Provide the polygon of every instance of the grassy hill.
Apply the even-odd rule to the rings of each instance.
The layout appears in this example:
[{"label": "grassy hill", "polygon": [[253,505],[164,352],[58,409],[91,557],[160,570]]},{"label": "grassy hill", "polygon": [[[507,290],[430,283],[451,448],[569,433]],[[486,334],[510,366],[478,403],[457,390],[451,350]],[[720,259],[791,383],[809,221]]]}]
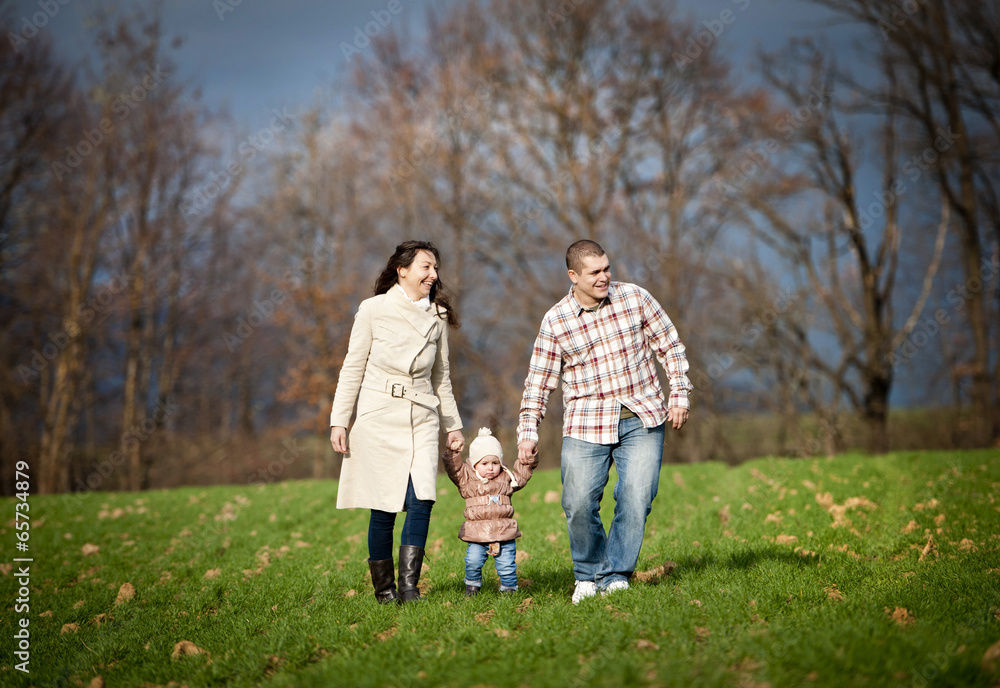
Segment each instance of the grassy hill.
[{"label": "grassy hill", "polygon": [[[1000,677],[1000,650],[987,651],[1000,639],[1000,452],[993,450],[794,460],[760,459],[732,468],[719,464],[665,465],[633,589],[573,606],[569,600],[573,578],[556,471],[539,472],[514,501],[523,537],[518,543],[522,591],[500,598],[490,561],[482,595],[466,600],[462,581],[464,546],[456,537],[464,504],[442,475],[428,539],[425,602],[400,608],[375,605],[367,575],[366,512],[335,510],[336,483],[309,481],[149,492],[30,497],[30,551],[15,553],[15,500],[2,500],[8,519],[0,531],[8,556],[0,567],[0,591],[7,606],[0,632],[10,640],[28,618],[31,674],[15,670],[14,642],[0,661],[0,684],[15,686],[497,686],[885,686],[990,686]],[[30,556],[30,612],[17,613],[17,557]],[[611,483],[602,513],[611,515]]]}]

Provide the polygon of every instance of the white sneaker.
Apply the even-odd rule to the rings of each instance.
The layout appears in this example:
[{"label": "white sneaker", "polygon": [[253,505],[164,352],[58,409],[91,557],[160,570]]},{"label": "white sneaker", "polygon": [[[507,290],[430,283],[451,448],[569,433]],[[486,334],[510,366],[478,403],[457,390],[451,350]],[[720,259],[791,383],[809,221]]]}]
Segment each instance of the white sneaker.
[{"label": "white sneaker", "polygon": [[577,604],[582,600],[596,595],[598,591],[596,585],[593,581],[576,580],[575,587],[571,598],[573,604]]},{"label": "white sneaker", "polygon": [[602,592],[602,597],[610,593],[620,590],[625,590],[629,588],[629,584],[627,580],[621,579],[616,579],[607,585],[606,587]]}]

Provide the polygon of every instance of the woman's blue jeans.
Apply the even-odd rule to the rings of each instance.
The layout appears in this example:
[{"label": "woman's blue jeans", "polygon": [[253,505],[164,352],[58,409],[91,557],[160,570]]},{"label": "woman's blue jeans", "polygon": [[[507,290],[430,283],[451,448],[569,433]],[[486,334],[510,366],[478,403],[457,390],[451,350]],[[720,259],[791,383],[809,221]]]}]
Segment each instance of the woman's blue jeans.
[{"label": "woman's blue jeans", "polygon": [[[594,581],[601,590],[615,580],[626,580],[635,570],[644,535],[645,523],[657,492],[664,440],[664,424],[647,430],[637,416],[619,421],[619,440],[616,444],[600,445],[564,436],[561,455],[562,505],[567,518],[571,554],[574,564],[574,575],[577,580]],[[600,505],[613,460],[619,476],[614,488],[615,508],[610,528],[606,535],[600,516]]]},{"label": "woman's blue jeans", "polygon": [[[420,500],[416,498],[411,479],[408,485],[404,503],[406,514],[401,536],[401,545],[413,545],[421,548],[425,547],[428,531],[430,515],[434,502],[430,500]],[[369,523],[368,534],[369,560],[380,561],[393,558],[393,535],[396,513],[372,509]]]},{"label": "woman's blue jeans", "polygon": [[[500,542],[500,553],[494,557],[494,563],[500,582],[500,590],[517,590],[516,551],[516,545],[514,540]],[[482,570],[488,558],[487,544],[479,543],[468,543],[465,561],[465,584],[480,587],[482,583]]]}]

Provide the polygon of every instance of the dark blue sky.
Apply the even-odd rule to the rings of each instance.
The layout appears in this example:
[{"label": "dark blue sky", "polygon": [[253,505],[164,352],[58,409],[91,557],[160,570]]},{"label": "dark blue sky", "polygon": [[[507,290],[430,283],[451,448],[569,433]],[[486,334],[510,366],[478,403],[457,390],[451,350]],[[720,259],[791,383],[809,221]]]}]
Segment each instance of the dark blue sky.
[{"label": "dark blue sky", "polygon": [[[430,9],[442,11],[462,0],[356,0],[349,2],[309,0],[163,0],[163,14],[168,35],[184,37],[184,45],[174,53],[183,75],[202,87],[206,102],[213,106],[226,105],[239,123],[254,128],[270,119],[272,108],[296,108],[310,102],[315,88],[329,89],[348,64],[340,43],[351,43],[358,28],[374,20],[373,14],[390,19],[387,28],[421,36]],[[757,44],[773,50],[791,37],[824,29],[841,55],[851,55],[849,28],[828,26],[826,11],[802,0],[681,0],[677,3],[680,14],[724,29],[719,40],[738,68],[745,67]],[[93,45],[93,36],[86,17],[94,5],[93,0],[69,0],[65,6],[49,0],[59,11],[40,30],[50,35],[60,54],[78,61]],[[18,0],[10,6],[18,26],[41,11],[38,0]],[[730,21],[724,25],[717,23],[720,16]],[[559,0],[553,0],[553,8],[559,7]]]}]

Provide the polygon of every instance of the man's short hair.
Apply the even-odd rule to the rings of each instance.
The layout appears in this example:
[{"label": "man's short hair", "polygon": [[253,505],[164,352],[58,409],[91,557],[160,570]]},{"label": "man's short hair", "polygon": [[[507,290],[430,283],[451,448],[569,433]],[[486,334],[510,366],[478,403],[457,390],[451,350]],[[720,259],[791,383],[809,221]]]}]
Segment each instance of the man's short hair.
[{"label": "man's short hair", "polygon": [[600,257],[605,255],[605,252],[599,244],[591,240],[579,240],[570,245],[566,253],[566,261],[567,269],[579,273],[583,266],[583,259],[586,257]]}]

